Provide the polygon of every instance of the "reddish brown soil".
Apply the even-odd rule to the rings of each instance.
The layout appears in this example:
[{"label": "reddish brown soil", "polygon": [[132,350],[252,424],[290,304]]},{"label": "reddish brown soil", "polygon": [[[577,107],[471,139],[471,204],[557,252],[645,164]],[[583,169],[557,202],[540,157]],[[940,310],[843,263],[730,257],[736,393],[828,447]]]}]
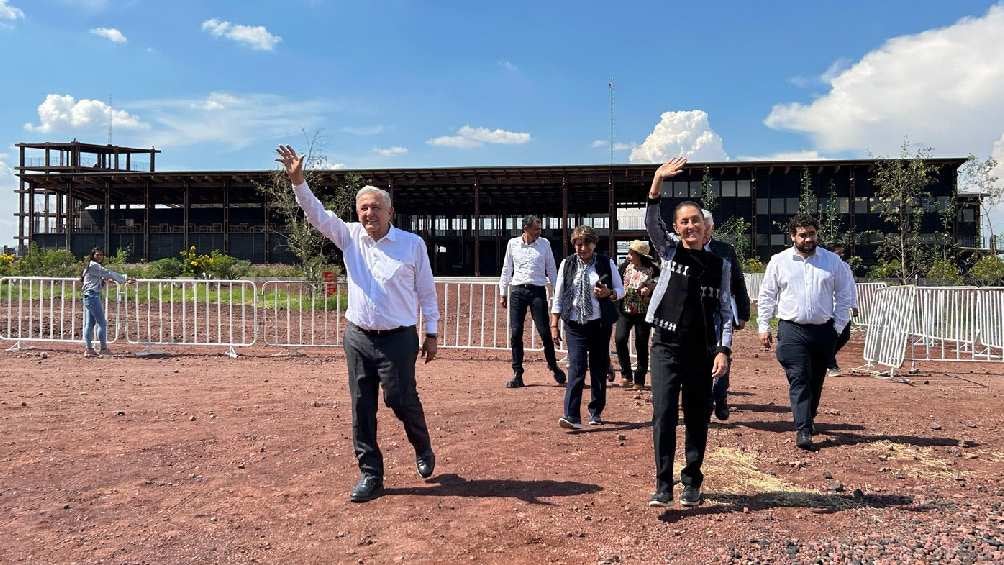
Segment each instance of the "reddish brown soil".
[{"label": "reddish brown soil", "polygon": [[[305,357],[273,356],[274,350],[252,348],[233,361],[210,350],[158,359],[130,357],[121,343],[116,357],[84,360],[77,348],[59,347],[4,354],[0,375],[0,561],[14,563],[301,563],[458,562],[485,563],[816,562],[991,561],[1004,559],[1004,442],[1002,438],[1004,365],[928,365],[906,385],[861,375],[828,379],[819,419],[821,449],[811,454],[794,449],[785,379],[772,355],[759,353],[749,330],[740,333],[733,376],[733,417],[710,430],[704,505],[692,510],[647,508],[653,473],[649,395],[611,387],[605,425],[572,435],[558,428],[562,396],[539,359],[529,365],[525,390],[503,389],[509,374],[507,354],[443,350],[440,359],[419,368],[419,386],[439,459],[435,477],[425,482],[416,476],[412,451],[390,410],[380,409],[380,435],[387,465],[387,495],[367,504],[351,504],[346,496],[358,476],[351,448],[344,359],[338,349],[309,351]],[[840,358],[846,369],[860,363],[861,342],[853,342]]]}]

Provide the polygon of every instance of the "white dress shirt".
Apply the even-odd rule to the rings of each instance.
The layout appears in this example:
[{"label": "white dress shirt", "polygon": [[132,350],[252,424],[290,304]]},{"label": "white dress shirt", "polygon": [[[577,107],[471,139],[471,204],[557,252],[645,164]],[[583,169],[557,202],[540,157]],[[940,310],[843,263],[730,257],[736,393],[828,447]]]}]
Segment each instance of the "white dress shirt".
[{"label": "white dress shirt", "polygon": [[855,284],[849,269],[837,255],[818,246],[810,257],[804,258],[796,252],[793,246],[771,257],[765,271],[758,298],[758,324],[760,333],[768,333],[770,320],[775,314],[780,319],[802,324],[822,324],[833,318],[838,335],[850,320],[850,310],[854,300]]},{"label": "white dress shirt", "polygon": [[367,330],[387,330],[416,324],[419,306],[423,315],[427,333],[436,333],[439,315],[436,291],[425,243],[418,235],[391,226],[387,234],[377,242],[373,240],[359,222],[346,223],[330,211],[326,210],[305,182],[294,187],[296,199],[311,224],[341,249],[348,277],[348,306],[345,317],[353,324]]},{"label": "white dress shirt", "polygon": [[[564,271],[568,262],[567,258],[561,262],[554,287],[554,297],[551,312],[555,314],[561,314],[563,305],[562,298],[564,287]],[[611,267],[612,290],[617,300],[622,299],[625,292],[619,270],[612,259],[608,259]],[[585,273],[579,272],[577,276],[588,276],[589,287],[594,287],[599,280],[599,275],[596,270],[594,261],[586,268]],[[589,293],[592,304],[592,313],[588,321],[599,319],[601,315],[600,303],[593,293]],[[579,304],[578,296],[574,292],[572,296],[573,304],[573,312],[577,312]],[[574,320],[584,324],[584,320]]]},{"label": "white dress shirt", "polygon": [[499,285],[500,296],[507,296],[509,285],[531,284],[544,287],[548,282],[555,285],[556,267],[554,258],[549,241],[545,238],[539,236],[530,244],[525,243],[522,235],[510,239],[507,245]]}]

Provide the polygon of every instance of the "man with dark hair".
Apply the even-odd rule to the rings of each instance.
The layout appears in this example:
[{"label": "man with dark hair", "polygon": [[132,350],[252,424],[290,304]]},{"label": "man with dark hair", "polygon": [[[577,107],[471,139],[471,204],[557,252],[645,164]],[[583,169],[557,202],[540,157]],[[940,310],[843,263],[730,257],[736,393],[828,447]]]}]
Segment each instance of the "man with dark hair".
[{"label": "man with dark hair", "polygon": [[519,388],[525,386],[523,379],[523,363],[524,351],[523,336],[526,313],[528,308],[544,349],[545,359],[555,381],[561,386],[566,382],[566,374],[558,367],[551,333],[548,329],[548,307],[546,285],[556,283],[556,267],[549,241],[541,236],[541,221],[537,216],[529,215],[524,218],[522,234],[509,240],[506,249],[499,284],[499,294],[501,306],[509,309],[510,343],[512,354],[513,378],[505,384],[509,388]]},{"label": "man with dark hair", "polygon": [[773,345],[769,322],[776,314],[779,319],[776,357],[784,368],[789,384],[789,394],[796,432],[795,443],[801,449],[812,449],[812,434],[827,368],[833,357],[837,338],[849,322],[855,284],[849,270],[835,254],[817,246],[818,221],[811,216],[799,213],[789,221],[789,234],[793,242],[792,247],[774,255],[766,268],[758,299],[758,320],[760,341],[768,351]]},{"label": "man with dark hair", "polygon": [[[750,299],[741,265],[733,246],[724,241],[713,239],[713,234],[715,225],[713,215],[710,211],[702,209],[707,230],[705,238],[706,242],[704,248],[728,263],[731,280],[730,288],[731,294],[730,299],[733,310],[733,316],[732,321],[734,330],[742,330],[750,318]],[[730,414],[727,398],[730,381],[730,370],[714,380],[712,392],[712,411],[719,420],[727,420]]]}]

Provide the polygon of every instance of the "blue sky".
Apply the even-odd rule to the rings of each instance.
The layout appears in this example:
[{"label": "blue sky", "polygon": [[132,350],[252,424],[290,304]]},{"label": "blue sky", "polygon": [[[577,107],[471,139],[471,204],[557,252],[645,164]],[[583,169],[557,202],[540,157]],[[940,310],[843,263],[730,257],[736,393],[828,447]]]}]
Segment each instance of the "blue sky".
[{"label": "blue sky", "polygon": [[[322,130],[329,167],[366,167],[599,163],[609,160],[608,79],[615,82],[615,161],[652,162],[683,152],[695,160],[856,157],[894,154],[905,136],[933,147],[937,155],[1004,155],[1004,6],[989,1],[651,2],[456,2],[292,0],[282,1],[0,0],[0,48],[6,53],[0,117],[0,188],[13,187],[14,142],[73,139],[106,143],[108,115],[113,113],[115,143],[162,148],[158,169],[258,169],[271,166],[271,148],[280,142],[302,145],[302,130]],[[9,213],[17,207],[15,194],[0,198],[0,234],[6,242],[17,229]]]}]

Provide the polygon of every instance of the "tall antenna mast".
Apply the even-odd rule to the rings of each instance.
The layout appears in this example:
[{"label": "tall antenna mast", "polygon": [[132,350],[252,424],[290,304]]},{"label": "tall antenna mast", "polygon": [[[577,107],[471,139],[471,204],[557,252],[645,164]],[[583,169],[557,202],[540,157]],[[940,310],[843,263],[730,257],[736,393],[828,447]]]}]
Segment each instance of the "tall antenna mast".
[{"label": "tall antenna mast", "polygon": [[109,92],[108,99],[108,145],[113,145],[113,117],[114,115],[112,105],[112,96]]},{"label": "tall antenna mast", "polygon": [[614,149],[614,89],[615,89],[613,80],[608,80],[609,108],[609,126],[610,126],[608,147],[609,149],[609,161],[612,168],[614,157],[613,158]]}]

